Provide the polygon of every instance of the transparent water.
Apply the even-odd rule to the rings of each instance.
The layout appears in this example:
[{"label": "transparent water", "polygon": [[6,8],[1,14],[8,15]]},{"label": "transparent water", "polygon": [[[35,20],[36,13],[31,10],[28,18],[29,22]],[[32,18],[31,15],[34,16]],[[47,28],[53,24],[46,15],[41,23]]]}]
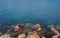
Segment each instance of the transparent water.
[{"label": "transparent water", "polygon": [[0,0],[0,25],[3,24],[10,24],[22,22],[28,22],[35,23],[48,24],[60,24],[60,0]]}]

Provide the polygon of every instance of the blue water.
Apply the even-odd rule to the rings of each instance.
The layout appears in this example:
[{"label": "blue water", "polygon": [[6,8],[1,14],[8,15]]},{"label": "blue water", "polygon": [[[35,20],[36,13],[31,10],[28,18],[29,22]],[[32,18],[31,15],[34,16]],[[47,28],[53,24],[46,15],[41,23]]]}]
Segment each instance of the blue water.
[{"label": "blue water", "polygon": [[60,24],[60,0],[0,0],[0,24],[10,24],[22,22],[28,22],[35,23],[39,23],[44,24],[42,23],[47,24]]}]

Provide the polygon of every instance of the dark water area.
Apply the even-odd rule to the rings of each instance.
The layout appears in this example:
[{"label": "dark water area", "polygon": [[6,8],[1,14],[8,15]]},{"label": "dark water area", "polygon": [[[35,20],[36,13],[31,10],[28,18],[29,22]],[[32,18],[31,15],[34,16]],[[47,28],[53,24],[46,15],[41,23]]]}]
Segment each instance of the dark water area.
[{"label": "dark water area", "polygon": [[0,27],[1,25],[4,26],[11,24],[10,25],[17,23],[27,23],[25,22],[34,23],[39,23],[43,25],[52,24],[60,24],[60,0],[0,0]]}]

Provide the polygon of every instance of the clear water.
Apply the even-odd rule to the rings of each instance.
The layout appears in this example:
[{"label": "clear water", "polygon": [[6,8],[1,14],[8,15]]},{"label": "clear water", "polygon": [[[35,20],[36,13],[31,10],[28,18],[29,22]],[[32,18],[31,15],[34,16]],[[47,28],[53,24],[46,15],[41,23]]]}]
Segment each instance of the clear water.
[{"label": "clear water", "polygon": [[60,0],[0,0],[0,24],[11,24],[21,22],[26,22],[37,23],[41,23],[44,24],[42,23],[47,24],[60,24]]}]

